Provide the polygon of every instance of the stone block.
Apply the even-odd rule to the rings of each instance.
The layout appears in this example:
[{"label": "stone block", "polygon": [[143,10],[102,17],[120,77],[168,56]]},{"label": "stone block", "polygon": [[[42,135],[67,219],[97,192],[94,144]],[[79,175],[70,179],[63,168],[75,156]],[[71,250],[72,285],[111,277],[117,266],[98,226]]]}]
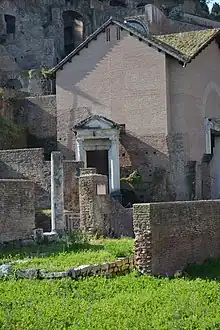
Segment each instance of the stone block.
[{"label": "stone block", "polygon": [[36,269],[34,268],[32,269],[18,270],[16,271],[16,275],[18,278],[33,279],[38,279],[39,277],[39,275],[40,269]]},{"label": "stone block", "polygon": [[39,273],[39,278],[42,279],[60,279],[64,278],[69,277],[69,272],[47,272],[40,270]]},{"label": "stone block", "polygon": [[0,278],[6,276],[12,275],[13,273],[13,269],[12,265],[8,264],[3,264],[1,265],[0,266]]},{"label": "stone block", "polygon": [[59,237],[57,233],[55,232],[45,232],[44,234],[43,232],[44,239],[47,243],[51,243],[55,242],[59,240]]}]

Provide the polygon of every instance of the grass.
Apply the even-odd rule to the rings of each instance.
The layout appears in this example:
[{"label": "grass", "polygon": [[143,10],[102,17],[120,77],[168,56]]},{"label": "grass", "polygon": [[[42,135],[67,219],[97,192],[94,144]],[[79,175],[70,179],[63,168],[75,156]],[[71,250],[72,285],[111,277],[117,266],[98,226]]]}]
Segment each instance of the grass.
[{"label": "grass", "polygon": [[0,264],[5,263],[10,263],[14,264],[16,268],[22,269],[27,268],[38,268],[50,271],[63,271],[75,266],[98,263],[109,261],[113,261],[118,258],[132,255],[133,251],[133,240],[128,238],[116,240],[112,239],[106,239],[92,240],[89,242],[68,244],[68,242],[64,242],[48,245],[39,245],[31,247],[16,248],[6,248],[0,252]]},{"label": "grass", "polygon": [[138,276],[133,273],[128,275],[110,279],[100,278],[90,278],[79,281],[73,281],[69,279],[50,281],[21,280],[17,281],[13,280],[0,281],[0,330],[10,330],[14,329],[25,330],[59,330],[63,329],[82,330],[94,329],[99,330],[171,330],[209,330],[220,329],[220,315],[219,311],[220,301],[220,283],[203,279],[179,279],[171,280],[167,278],[162,279],[144,276]]},{"label": "grass", "polygon": [[51,216],[51,209],[41,209],[37,211],[48,216]]},{"label": "grass", "polygon": [[[215,330],[220,329],[220,261],[212,260],[200,265],[191,265],[186,270],[187,277],[172,279],[141,276],[134,272],[128,275],[112,278],[90,278],[74,281],[69,278],[60,280],[30,280],[0,279],[0,330],[85,330],[183,330]],[[31,256],[31,260],[24,264],[26,268],[39,266],[48,269],[64,269],[77,264],[83,264],[115,259],[120,256],[125,256],[132,253],[133,245],[133,239],[112,240],[108,239],[100,239],[82,243],[76,242],[70,246],[68,251],[66,245],[59,244],[39,246],[38,253],[46,253],[44,257],[37,256],[34,247],[17,250],[6,249],[1,252],[0,261],[13,261]]]}]

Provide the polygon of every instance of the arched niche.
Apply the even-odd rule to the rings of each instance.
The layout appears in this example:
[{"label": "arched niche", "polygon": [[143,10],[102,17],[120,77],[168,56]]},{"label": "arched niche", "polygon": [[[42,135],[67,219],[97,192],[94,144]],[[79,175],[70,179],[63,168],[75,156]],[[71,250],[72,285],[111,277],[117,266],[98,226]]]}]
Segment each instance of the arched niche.
[{"label": "arched niche", "polygon": [[84,20],[82,16],[82,15],[75,11],[69,10],[63,12],[63,16],[64,34],[64,49],[65,55],[67,55],[73,50],[83,41],[84,37]]},{"label": "arched niche", "polygon": [[7,14],[4,15],[5,22],[5,26],[6,34],[14,34],[16,30],[16,20],[15,16]]}]

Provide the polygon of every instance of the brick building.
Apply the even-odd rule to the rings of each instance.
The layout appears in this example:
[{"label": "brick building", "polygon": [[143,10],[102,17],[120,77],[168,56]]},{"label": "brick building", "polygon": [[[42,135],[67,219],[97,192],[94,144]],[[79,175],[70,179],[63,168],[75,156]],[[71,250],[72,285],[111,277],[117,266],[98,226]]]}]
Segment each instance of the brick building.
[{"label": "brick building", "polygon": [[218,124],[220,95],[218,62],[220,57],[219,46],[219,29],[209,29],[164,35],[145,34],[142,22],[136,22],[136,26],[131,22],[120,22],[110,19],[51,70],[56,76],[57,134],[58,148],[67,159],[76,159],[84,162],[85,166],[98,168],[101,173],[108,174],[110,192],[116,192],[120,186],[119,166],[122,177],[128,175],[135,169],[140,169],[143,182],[137,191],[140,201],[156,201],[185,200],[220,197],[219,150]]}]

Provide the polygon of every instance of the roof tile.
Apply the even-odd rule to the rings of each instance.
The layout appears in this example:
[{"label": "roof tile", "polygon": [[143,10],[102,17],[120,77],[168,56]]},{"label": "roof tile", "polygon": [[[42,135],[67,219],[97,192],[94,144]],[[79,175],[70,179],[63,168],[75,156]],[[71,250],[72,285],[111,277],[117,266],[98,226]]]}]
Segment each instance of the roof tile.
[{"label": "roof tile", "polygon": [[204,29],[206,30],[202,30],[186,32],[170,34],[162,35],[154,35],[154,38],[165,43],[168,46],[172,47],[183,55],[189,58],[195,56],[198,51],[210,41],[208,40],[212,40],[215,35],[220,31],[220,29]]}]

